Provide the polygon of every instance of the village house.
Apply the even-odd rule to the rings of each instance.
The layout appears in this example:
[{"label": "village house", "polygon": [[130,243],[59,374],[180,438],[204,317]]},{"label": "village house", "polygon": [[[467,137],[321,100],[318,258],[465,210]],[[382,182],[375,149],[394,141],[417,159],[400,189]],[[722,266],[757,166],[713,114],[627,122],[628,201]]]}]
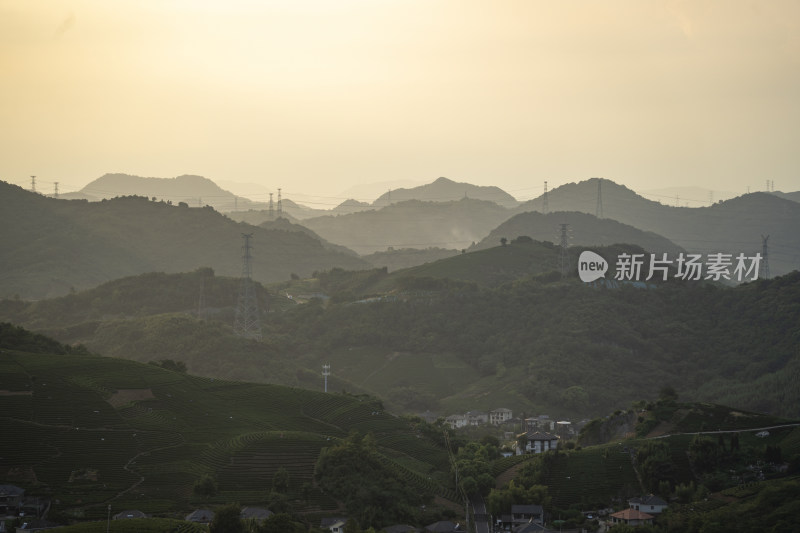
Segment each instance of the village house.
[{"label": "village house", "polygon": [[543,522],[543,509],[541,505],[512,505],[511,511],[513,527],[530,522],[541,523]]},{"label": "village house", "polygon": [[451,429],[457,429],[468,426],[468,418],[464,415],[450,415],[445,418],[445,423],[451,427]]},{"label": "village house", "polygon": [[445,419],[445,423],[453,429],[456,429],[468,426],[479,426],[485,424],[499,425],[512,420],[513,414],[511,410],[506,408],[499,408],[488,412],[474,411],[470,411],[462,415],[458,414],[449,415]]},{"label": "village house", "polygon": [[641,497],[636,497],[628,500],[629,508],[647,513],[653,515],[659,514],[669,507],[667,503],[659,497],[651,494]]},{"label": "village house", "polygon": [[653,515],[648,514],[634,509],[628,508],[610,515],[610,520],[612,525],[621,524],[626,524],[632,526],[644,525],[653,523]]},{"label": "village house", "polygon": [[215,515],[213,511],[206,509],[197,509],[185,517],[185,520],[191,522],[203,524],[209,524],[212,522]]},{"label": "village house", "polygon": [[25,490],[19,487],[12,485],[0,485],[0,515],[16,515],[24,497]]},{"label": "village house", "polygon": [[270,510],[264,508],[256,507],[243,507],[240,514],[240,519],[251,522],[260,523],[264,522],[268,518],[273,514]]},{"label": "village house", "polygon": [[530,417],[525,419],[526,428],[530,431],[531,430],[535,430],[537,429],[549,431],[554,431],[555,427],[555,421],[550,419],[549,415],[540,415],[537,417]]},{"label": "village house", "polygon": [[320,525],[320,529],[326,529],[334,533],[343,533],[348,518],[338,517],[329,517],[322,519]]},{"label": "village house", "polygon": [[540,431],[529,431],[529,432],[518,435],[517,444],[517,455],[521,455],[525,453],[532,453],[536,454],[556,449],[558,445],[559,437],[552,434]]},{"label": "village house", "polygon": [[574,435],[571,421],[561,420],[563,421],[557,421],[555,425],[555,430],[556,434],[563,438],[568,438]]},{"label": "village house", "polygon": [[468,421],[468,425],[473,426],[477,426],[488,423],[489,418],[488,414],[484,412],[474,411],[470,411],[465,415]]},{"label": "village house", "polygon": [[489,412],[489,423],[493,425],[499,425],[505,423],[513,418],[513,414],[511,410],[506,408],[499,408]]}]

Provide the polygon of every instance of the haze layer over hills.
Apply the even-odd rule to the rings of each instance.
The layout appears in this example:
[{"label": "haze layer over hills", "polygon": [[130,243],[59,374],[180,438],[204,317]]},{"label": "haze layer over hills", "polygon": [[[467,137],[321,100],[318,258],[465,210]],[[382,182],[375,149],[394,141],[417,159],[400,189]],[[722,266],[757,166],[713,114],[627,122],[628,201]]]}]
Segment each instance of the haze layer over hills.
[{"label": "haze layer over hills", "polygon": [[[235,274],[241,270],[238,235],[266,222],[265,226],[254,230],[255,279],[266,282],[280,281],[292,274],[303,276],[332,267],[362,268],[370,264],[395,270],[433,261],[471,248],[480,249],[522,236],[559,243],[561,224],[568,223],[568,243],[586,245],[635,243],[650,252],[730,253],[751,255],[762,251],[763,237],[769,236],[769,266],[773,276],[793,270],[800,262],[800,204],[790,199],[797,193],[754,193],[700,208],[674,207],[645,199],[629,189],[608,180],[595,178],[558,187],[545,196],[508,208],[488,199],[495,198],[510,206],[517,202],[497,188],[477,187],[441,178],[428,185],[394,191],[370,204],[349,200],[329,211],[304,207],[284,198],[280,210],[240,198],[217,187],[212,181],[194,175],[165,179],[108,174],[84,189],[109,196],[147,195],[138,197],[86,203],[49,199],[3,184],[6,251],[6,268],[0,283],[0,293],[30,297],[63,294],[72,288],[89,287],[116,277],[155,270],[184,271],[210,265],[221,274]],[[238,207],[223,217],[209,208],[199,211],[196,206],[206,203]],[[288,223],[275,225],[279,216],[286,221],[300,221],[310,232]],[[356,254],[378,254],[358,260]],[[531,212],[546,212],[546,216],[537,218]],[[588,214],[558,215],[570,211]],[[250,224],[242,227],[231,219]]]},{"label": "haze layer over hills", "polygon": [[34,298],[60,295],[128,275],[156,271],[172,272],[191,271],[208,265],[221,274],[236,276],[242,273],[243,233],[252,234],[252,277],[264,282],[287,280],[291,275],[308,276],[315,270],[336,267],[355,269],[367,267],[367,263],[352,255],[324,247],[320,240],[305,233],[263,228],[237,223],[209,208],[182,207],[140,197],[125,197],[99,202],[57,200],[34,194],[12,185],[0,182],[0,241],[3,251],[0,261],[0,294]]}]

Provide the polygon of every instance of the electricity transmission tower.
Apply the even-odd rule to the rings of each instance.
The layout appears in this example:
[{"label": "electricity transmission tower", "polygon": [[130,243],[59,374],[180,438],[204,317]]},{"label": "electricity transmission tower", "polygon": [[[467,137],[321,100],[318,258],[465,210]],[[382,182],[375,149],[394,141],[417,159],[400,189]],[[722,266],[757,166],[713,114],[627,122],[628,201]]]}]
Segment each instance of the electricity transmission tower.
[{"label": "electricity transmission tower", "polygon": [[250,239],[253,234],[241,234],[244,240],[243,253],[242,274],[234,324],[234,332],[237,336],[261,340],[262,337],[258,314],[258,310],[257,299],[251,277],[251,252]]},{"label": "electricity transmission tower", "polygon": [[544,214],[547,214],[549,210],[548,193],[548,182],[546,181],[545,180],[544,185],[543,204],[542,208]]},{"label": "electricity transmission tower", "polygon": [[768,258],[768,243],[769,235],[766,236],[762,235],[762,251],[760,279],[770,279],[770,272]]},{"label": "electricity transmission tower", "polygon": [[274,220],[274,210],[273,197],[273,193],[270,192],[269,194],[268,215],[270,220]]},{"label": "electricity transmission tower", "polygon": [[55,198],[59,198],[59,190],[58,188],[59,182],[55,181],[57,182],[54,182],[54,196]]},{"label": "electricity transmission tower", "polygon": [[569,271],[568,242],[568,228],[569,224],[565,223],[560,224],[561,230],[561,234],[560,245],[561,249],[560,258],[560,269],[562,277],[566,277]]},{"label": "electricity transmission tower", "polygon": [[278,188],[277,207],[277,218],[282,218],[282,205],[281,188]]},{"label": "electricity transmission tower", "polygon": [[35,193],[36,191],[36,177],[35,175],[31,175],[31,192]]}]

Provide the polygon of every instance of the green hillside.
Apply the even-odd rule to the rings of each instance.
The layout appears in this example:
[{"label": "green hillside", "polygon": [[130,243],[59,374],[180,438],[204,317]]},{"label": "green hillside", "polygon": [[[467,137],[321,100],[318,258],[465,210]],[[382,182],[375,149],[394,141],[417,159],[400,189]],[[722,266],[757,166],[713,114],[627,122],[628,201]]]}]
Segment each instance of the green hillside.
[{"label": "green hillside", "polygon": [[577,212],[552,212],[545,214],[534,212],[527,212],[513,216],[490,232],[488,236],[476,245],[472,249],[484,249],[495,246],[499,243],[501,238],[512,240],[520,236],[527,236],[539,241],[560,242],[560,224],[568,224],[568,237],[570,246],[608,246],[620,243],[634,244],[652,253],[667,253],[672,256],[684,250],[667,239],[654,233],[643,231],[610,219],[599,219],[593,215]]},{"label": "green hillside", "polygon": [[328,241],[345,246],[361,254],[368,254],[394,248],[422,248],[437,247],[461,250],[482,239],[496,226],[511,216],[511,211],[491,201],[463,198],[444,202],[408,200],[367,211],[344,215],[327,215],[304,220],[303,224]]},{"label": "green hillside", "polygon": [[[122,280],[86,292],[38,302],[0,301],[0,319],[50,334],[66,344],[82,343],[93,352],[146,362],[169,359],[183,362],[192,373],[231,379],[244,379],[321,389],[320,365],[333,364],[332,389],[365,392],[382,397],[392,409],[405,413],[431,409],[443,414],[507,406],[518,411],[583,418],[625,407],[670,383],[683,396],[783,416],[799,416],[800,391],[799,274],[730,287],[674,280],[639,288],[624,284],[615,288],[593,287],[548,271],[560,252],[557,248],[525,239],[495,248],[461,255],[426,266],[390,274],[383,270],[351,272],[336,269],[261,293],[263,342],[248,341],[232,335],[234,281],[226,278],[207,277],[207,305],[210,312],[201,320],[194,306],[202,271],[180,275],[151,274]],[[481,285],[512,279],[539,266],[544,273],[494,287]],[[472,279],[455,281],[461,267]],[[612,255],[622,247],[597,250]],[[329,301],[313,296],[327,292]]]},{"label": "green hillside", "polygon": [[[337,495],[324,491],[313,474],[320,454],[354,431],[375,436],[377,455],[403,484],[421,494],[456,497],[449,483],[447,451],[418,432],[411,423],[388,414],[376,399],[190,376],[148,365],[97,356],[37,354],[5,350],[0,355],[0,392],[4,409],[0,439],[0,480],[26,487],[31,494],[58,500],[56,512],[78,518],[105,519],[107,504],[116,510],[135,509],[160,515],[181,515],[195,507],[237,502],[246,505],[290,505],[294,512],[313,516],[338,512]],[[288,472],[288,486],[277,501],[270,493],[275,475],[281,467]],[[192,489],[203,476],[213,476],[219,490],[203,495]]]},{"label": "green hillside", "polygon": [[[577,211],[594,215],[597,211],[598,180],[602,182],[602,218],[615,220],[647,232],[653,232],[668,239],[676,245],[692,253],[744,253],[749,255],[762,250],[762,236],[769,236],[769,256],[772,275],[785,274],[797,268],[800,249],[800,234],[796,230],[800,225],[800,203],[773,194],[758,192],[715,203],[711,206],[694,208],[663,204],[643,198],[630,189],[607,179],[592,178],[578,183],[566,184],[548,192],[549,212],[566,211]],[[540,197],[529,201],[512,210],[512,214],[534,211],[542,212],[544,200]]]},{"label": "green hillside", "polygon": [[412,248],[391,249],[362,256],[363,259],[372,265],[377,268],[387,268],[390,272],[401,269],[414,267],[415,266],[436,261],[459,254],[459,252],[455,250],[437,247],[429,247],[424,249]]},{"label": "green hillside", "polygon": [[468,183],[456,182],[444,177],[440,177],[430,183],[412,188],[397,188],[383,194],[373,202],[372,206],[381,207],[395,203],[411,200],[417,200],[429,202],[442,202],[457,201],[463,198],[469,198],[488,201],[507,208],[514,208],[520,203],[509,194],[496,186],[478,186]]},{"label": "green hillside", "polygon": [[172,272],[191,271],[201,267],[211,267],[221,275],[239,276],[242,268],[242,233],[252,233],[252,276],[260,282],[273,282],[290,279],[291,274],[308,277],[313,271],[338,267],[357,269],[368,265],[354,256],[325,248],[320,241],[305,233],[262,228],[237,223],[208,207],[200,208],[171,204],[142,197],[125,197],[97,202],[59,200],[41,196],[0,181],[0,224],[5,229],[0,234],[0,295],[37,299],[61,295],[125,276],[154,271]]},{"label": "green hillside", "polygon": [[[415,419],[394,418],[373,398],[191,376],[150,365],[70,352],[67,348],[10,325],[0,324],[0,395],[4,409],[0,439],[0,482],[23,486],[29,495],[54,501],[51,518],[99,521],[75,526],[74,531],[94,531],[111,510],[136,509],[164,517],[179,517],[197,507],[212,508],[230,502],[289,510],[308,527],[316,525],[320,517],[345,513],[377,528],[401,521],[419,524],[454,515],[452,509],[433,505],[433,496],[456,502],[448,454],[442,445],[441,430]],[[748,525],[758,516],[766,523],[783,524],[796,493],[796,474],[800,468],[800,428],[793,422],[705,403],[680,403],[663,395],[657,402],[638,402],[633,410],[633,433],[642,434],[651,419],[668,423],[666,434],[651,438],[635,437],[583,448],[563,442],[558,451],[535,456],[499,458],[494,447],[454,441],[464,472],[483,463],[491,479],[514,479],[513,484],[500,483],[488,496],[489,511],[500,515],[512,503],[541,503],[550,524],[592,525],[579,511],[626,507],[625,499],[654,491],[671,502],[669,512],[659,519],[657,531],[672,531],[667,524],[712,523],[721,519],[723,510],[747,516]],[[141,531],[195,531],[177,521],[157,520],[141,522]],[[414,494],[417,510],[393,503],[405,494]],[[363,495],[344,472],[361,472]],[[8,348],[14,344],[30,347],[25,352]]]}]

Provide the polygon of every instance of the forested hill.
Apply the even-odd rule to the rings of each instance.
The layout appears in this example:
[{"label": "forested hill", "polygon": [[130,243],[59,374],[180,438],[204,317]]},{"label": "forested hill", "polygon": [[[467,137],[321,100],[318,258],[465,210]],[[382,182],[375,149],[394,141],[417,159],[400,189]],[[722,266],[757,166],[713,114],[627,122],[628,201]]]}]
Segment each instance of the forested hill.
[{"label": "forested hill", "polygon": [[[666,205],[643,198],[633,191],[610,180],[594,178],[583,182],[566,184],[551,191],[548,195],[549,211],[578,211],[597,215],[598,182],[601,182],[602,218],[612,219],[645,231],[653,232],[666,238],[689,252],[702,253],[744,253],[749,255],[762,250],[762,236],[768,236],[770,266],[773,274],[784,274],[800,267],[800,231],[800,203],[771,194],[758,192],[741,196],[706,207],[691,208]],[[521,204],[514,212],[543,211],[542,197]]]},{"label": "forested hill", "polygon": [[560,224],[568,224],[567,238],[570,246],[607,246],[620,243],[628,243],[635,244],[652,253],[665,252],[672,255],[684,250],[660,235],[638,229],[611,219],[599,219],[594,215],[574,211],[568,212],[549,212],[548,213],[530,212],[518,214],[509,219],[490,232],[486,238],[474,246],[474,250],[496,246],[503,238],[511,240],[524,235],[540,241],[560,242]]},{"label": "forested hill", "polygon": [[220,211],[232,209],[236,206],[241,210],[253,206],[254,202],[246,198],[238,197],[232,193],[221,188],[211,180],[201,176],[191,175],[184,175],[173,178],[144,177],[115,173],[108,173],[94,180],[81,189],[80,193],[88,198],[107,199],[123,196],[142,196],[175,203],[184,202],[194,207],[209,205]]},{"label": "forested hill", "polygon": [[[634,400],[649,398],[663,385],[671,385],[686,399],[718,402],[741,408],[789,417],[800,417],[800,272],[730,288],[675,280],[646,288],[596,288],[550,272],[493,288],[445,279],[394,277],[380,270],[348,273],[339,270],[319,273],[316,288],[311,285],[315,280],[301,280],[298,288],[285,284],[280,291],[291,295],[326,291],[336,296],[325,302],[314,297],[302,306],[282,297],[261,316],[263,342],[247,342],[232,335],[233,280],[207,279],[207,305],[220,308],[202,319],[189,312],[198,289],[200,273],[184,274],[181,282],[164,275],[133,277],[91,292],[35,303],[3,301],[1,320],[31,327],[64,342],[82,342],[95,353],[142,360],[183,359],[191,372],[211,376],[260,380],[319,389],[319,365],[332,364],[336,387],[368,392],[382,397],[397,411],[435,410],[445,414],[506,406],[527,412],[576,417],[596,415],[626,407]],[[393,281],[386,295],[354,304],[352,297],[359,287],[376,286],[376,282]],[[183,312],[176,313],[179,298],[168,286],[183,294]],[[497,247],[501,253],[516,247]]]},{"label": "forested hill", "polygon": [[507,208],[516,207],[519,203],[514,197],[496,186],[478,186],[467,183],[456,182],[445,177],[441,177],[430,183],[416,187],[395,189],[385,193],[375,200],[372,205],[379,208],[396,203],[411,200],[416,200],[434,202],[444,202],[455,201],[466,198],[483,200],[492,202]]},{"label": "forested hill", "polygon": [[267,229],[234,222],[210,208],[195,208],[174,205],[141,197],[124,197],[100,202],[72,201],[47,198],[0,181],[0,248],[0,295],[9,296],[16,294],[24,298],[40,298],[65,294],[71,290],[91,287],[112,279],[152,271],[181,272],[209,266],[221,275],[240,276],[243,232],[252,234],[252,275],[257,281],[272,282],[289,279],[290,275],[309,276],[313,271],[335,267],[358,269],[367,265],[355,256],[324,248],[320,241],[305,233]]},{"label": "forested hill", "polygon": [[[544,412],[577,414],[597,410],[604,412],[628,405],[630,401],[651,396],[661,385],[672,384],[682,395],[785,416],[800,417],[800,273],[730,288],[675,282],[647,290],[624,286],[618,289],[596,289],[575,281],[551,282],[537,278],[488,290],[442,284],[443,290],[437,293],[434,285],[420,285],[420,296],[408,300],[366,305],[332,306],[327,309],[298,309],[292,332],[314,331],[314,335],[295,340],[305,351],[322,354],[340,367],[336,350],[370,346],[388,353],[455,354],[481,376],[459,388],[409,375],[401,381],[423,393],[438,394],[445,404],[465,395],[482,406],[519,393]],[[351,362],[347,372],[357,372]],[[395,381],[406,374],[394,373]]]},{"label": "forested hill", "polygon": [[420,248],[437,247],[461,250],[482,239],[496,226],[511,216],[510,210],[493,202],[468,198],[453,201],[441,202],[410,200],[397,203],[378,209],[345,215],[335,216],[328,215],[304,220],[303,224],[328,241],[345,246],[363,255],[394,248]]}]

